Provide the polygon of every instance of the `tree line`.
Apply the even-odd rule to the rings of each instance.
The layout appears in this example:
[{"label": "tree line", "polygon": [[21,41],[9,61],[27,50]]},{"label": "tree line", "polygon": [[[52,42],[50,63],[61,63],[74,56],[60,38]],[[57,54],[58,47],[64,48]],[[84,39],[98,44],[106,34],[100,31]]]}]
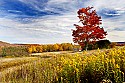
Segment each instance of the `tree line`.
[{"label": "tree line", "polygon": [[[29,45],[28,46],[28,52],[31,53],[35,53],[48,52],[61,51],[72,51],[74,47],[77,47],[75,46],[71,43],[64,43],[60,44],[56,43],[57,44],[52,44],[38,45],[31,45],[33,44]],[[78,47],[80,47],[79,45]]]},{"label": "tree line", "polygon": [[[17,56],[15,57],[22,56],[28,56],[30,52],[31,53],[36,53],[49,52],[64,51],[71,51],[75,52],[76,51],[80,51],[85,50],[85,47],[83,48],[79,45],[74,44],[70,43],[63,43],[59,44],[57,43],[55,44],[45,44],[41,45],[37,44],[29,44],[14,46],[8,46],[0,47],[0,57],[9,56]],[[98,49],[99,47],[99,49],[108,48],[112,48],[116,46],[116,43],[112,43],[108,40],[100,40],[93,44],[93,43],[88,45],[88,50]]]},{"label": "tree line", "polygon": [[[35,53],[48,52],[63,51],[80,51],[85,50],[85,47],[83,48],[79,45],[74,44],[70,43],[64,43],[60,44],[56,43],[57,44],[52,44],[38,45],[39,44],[33,45],[34,44],[27,45],[27,51],[30,53]],[[102,40],[98,41],[93,44],[94,43],[88,44],[88,50],[98,49],[99,47],[99,49],[108,48],[112,48],[117,44],[112,43],[108,40]]]}]

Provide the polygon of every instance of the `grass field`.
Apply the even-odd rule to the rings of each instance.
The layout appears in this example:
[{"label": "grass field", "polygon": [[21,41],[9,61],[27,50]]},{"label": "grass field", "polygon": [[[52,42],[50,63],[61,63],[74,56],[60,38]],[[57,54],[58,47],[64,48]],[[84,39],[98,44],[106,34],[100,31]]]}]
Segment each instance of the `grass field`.
[{"label": "grass field", "polygon": [[31,54],[30,57],[6,58],[0,58],[0,82],[3,83],[101,83],[102,81],[106,81],[102,83],[111,83],[109,82],[116,83],[120,83],[124,82],[125,76],[124,78],[125,68],[125,47],[120,47],[118,48],[109,49],[99,50],[100,49],[96,50],[79,52],[75,52],[75,53],[70,51],[66,52],[51,52],[43,53]]}]

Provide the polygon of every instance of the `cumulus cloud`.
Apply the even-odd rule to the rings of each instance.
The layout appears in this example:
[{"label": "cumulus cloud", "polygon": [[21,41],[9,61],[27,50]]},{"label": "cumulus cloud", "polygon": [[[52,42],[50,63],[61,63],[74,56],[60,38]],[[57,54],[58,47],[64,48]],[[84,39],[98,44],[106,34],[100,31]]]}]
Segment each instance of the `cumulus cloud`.
[{"label": "cumulus cloud", "polygon": [[[1,33],[0,34],[1,35],[5,36],[3,38],[7,37],[7,36],[12,39],[8,41],[12,42],[10,41],[15,40],[15,37],[20,43],[20,40],[25,42],[28,41],[24,39],[30,39],[28,43],[32,41],[34,44],[35,42],[37,43],[41,43],[39,42],[45,43],[48,39],[48,43],[53,43],[52,42],[50,42],[51,38],[53,40],[54,38],[53,44],[55,42],[61,41],[62,42],[66,42],[66,40],[71,41],[72,41],[71,36],[71,29],[73,28],[73,24],[77,22],[78,21],[76,21],[71,17],[74,17],[74,14],[73,16],[65,15],[66,16],[62,16],[52,17],[46,18],[46,16],[41,18],[33,19],[29,19],[34,21],[30,23],[24,23],[12,20],[13,19],[9,19],[1,18],[0,21],[0,28],[1,26],[0,30],[1,32],[5,32],[3,33],[5,34]],[[37,38],[41,38],[41,41],[36,41]],[[6,25],[4,24],[5,22],[6,24]],[[64,40],[61,39],[64,38]],[[7,33],[9,34],[6,34]],[[34,42],[33,41],[34,39]]]}]

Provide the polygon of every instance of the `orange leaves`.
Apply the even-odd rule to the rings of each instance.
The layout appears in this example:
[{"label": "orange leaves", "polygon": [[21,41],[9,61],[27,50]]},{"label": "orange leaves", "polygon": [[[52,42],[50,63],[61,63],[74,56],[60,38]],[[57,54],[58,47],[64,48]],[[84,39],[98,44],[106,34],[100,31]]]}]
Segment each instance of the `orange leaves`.
[{"label": "orange leaves", "polygon": [[80,20],[83,24],[84,25],[96,25],[94,24],[98,25],[102,23],[100,22],[101,20],[100,19],[102,18],[98,16],[95,10],[90,10],[94,7],[86,7],[88,8],[83,8],[79,9],[78,14],[78,16]]},{"label": "orange leaves", "polygon": [[78,15],[81,15],[83,13],[87,15],[91,14],[88,12],[88,11],[94,7],[86,7],[88,8],[83,8],[79,9],[78,13],[77,11]]},{"label": "orange leaves", "polygon": [[83,25],[84,26],[80,26],[76,24],[73,25],[76,27],[76,30],[72,30],[73,32],[72,36],[74,37],[73,40],[74,42],[79,44],[82,45],[86,43],[87,44],[97,40],[105,38],[105,37],[107,34],[108,33],[104,31],[104,29],[99,27],[100,24],[102,24],[101,21],[102,21],[100,16],[98,16],[95,10],[92,10],[93,7],[85,7],[87,8],[83,8],[79,9],[77,13],[78,13],[78,17],[80,21]]}]

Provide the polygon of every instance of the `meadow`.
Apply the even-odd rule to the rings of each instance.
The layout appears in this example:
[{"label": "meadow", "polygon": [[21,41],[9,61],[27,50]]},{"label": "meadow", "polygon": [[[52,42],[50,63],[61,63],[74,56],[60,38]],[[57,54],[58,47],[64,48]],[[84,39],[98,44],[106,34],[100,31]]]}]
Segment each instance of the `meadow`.
[{"label": "meadow", "polygon": [[28,57],[23,56],[23,57],[3,58],[0,59],[0,82],[3,83],[112,83],[123,83],[125,78],[124,74],[125,72],[125,48],[124,46],[122,47],[115,47],[117,48],[98,50],[100,49],[89,51],[75,52],[75,53],[70,51],[66,52],[50,52],[33,55],[31,55]]}]

